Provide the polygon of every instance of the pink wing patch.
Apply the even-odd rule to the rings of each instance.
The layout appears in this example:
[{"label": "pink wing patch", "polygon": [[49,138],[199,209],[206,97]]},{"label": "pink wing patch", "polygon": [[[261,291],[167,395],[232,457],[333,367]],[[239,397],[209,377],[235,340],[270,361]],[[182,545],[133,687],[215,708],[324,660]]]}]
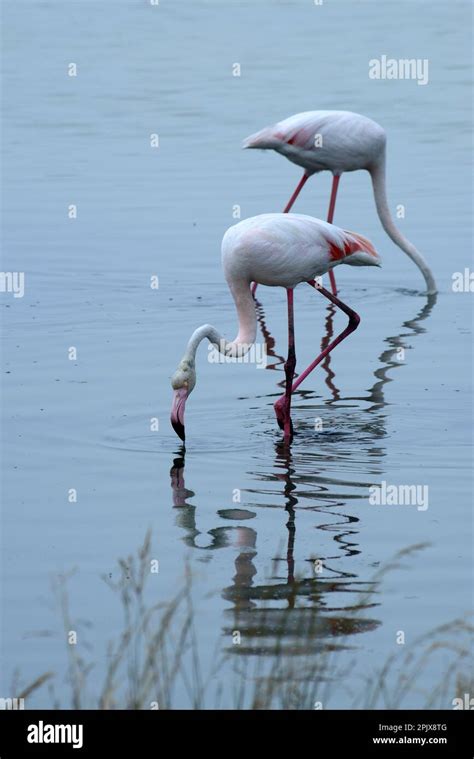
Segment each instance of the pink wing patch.
[{"label": "pink wing patch", "polygon": [[315,131],[312,125],[301,126],[295,130],[294,128],[285,133],[279,132],[275,135],[280,139],[290,145],[295,145],[303,149],[308,149],[313,145],[315,137]]},{"label": "pink wing patch", "polygon": [[361,235],[344,229],[344,233],[349,236],[343,240],[343,246],[330,242],[329,241],[330,259],[333,261],[337,261],[359,251],[365,252],[376,257],[378,257],[375,249],[370,241]]}]

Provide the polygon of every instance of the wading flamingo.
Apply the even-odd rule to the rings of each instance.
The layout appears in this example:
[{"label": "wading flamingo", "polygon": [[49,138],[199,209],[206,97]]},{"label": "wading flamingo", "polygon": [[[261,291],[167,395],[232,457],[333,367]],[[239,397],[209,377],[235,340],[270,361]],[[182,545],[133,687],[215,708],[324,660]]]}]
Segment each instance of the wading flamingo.
[{"label": "wading flamingo", "polygon": [[[354,311],[321,286],[315,280],[339,264],[380,266],[380,259],[372,245],[366,238],[306,215],[275,213],[259,215],[242,221],[227,230],[222,240],[222,262],[225,276],[236,306],[239,328],[236,338],[228,342],[213,326],[206,324],[196,329],[189,340],[185,353],[171,381],[174,392],[171,414],[171,422],[176,434],[185,441],[184,417],[186,400],[194,388],[196,381],[195,359],[198,346],[205,337],[221,353],[227,356],[238,358],[246,354],[256,339],[257,319],[254,300],[251,291],[251,283],[284,287],[287,291],[288,315],[288,355],[285,365],[285,393],[274,405],[278,424],[284,431],[285,440],[291,440],[293,432],[290,414],[292,393],[319,363],[348,335],[356,329],[360,320]],[[293,288],[306,281],[350,317],[348,325],[317,357],[293,383],[296,362],[293,305]]]},{"label": "wading flamingo", "polygon": [[[384,229],[393,242],[407,254],[417,266],[424,277],[428,294],[434,294],[437,288],[432,272],[420,252],[399,231],[391,218],[386,195],[385,165],[386,143],[386,134],[384,129],[374,121],[360,114],[344,111],[310,111],[297,114],[249,136],[243,143],[243,148],[273,149],[304,169],[304,173],[283,213],[289,212],[305,183],[312,174],[327,170],[332,171],[333,179],[327,221],[333,223],[337,191],[342,173],[364,169],[370,172],[377,212]],[[334,272],[329,271],[332,293],[337,294]],[[255,293],[257,282],[251,291]]]}]

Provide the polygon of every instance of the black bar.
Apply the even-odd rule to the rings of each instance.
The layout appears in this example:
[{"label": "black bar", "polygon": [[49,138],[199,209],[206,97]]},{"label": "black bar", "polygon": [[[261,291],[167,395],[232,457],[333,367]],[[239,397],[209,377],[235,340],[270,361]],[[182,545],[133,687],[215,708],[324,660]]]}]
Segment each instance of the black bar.
[{"label": "black bar", "polygon": [[[338,758],[348,756],[407,756],[472,758],[474,754],[472,711],[275,711],[32,711],[0,711],[0,759],[16,759],[34,756],[61,757],[70,755],[80,757],[101,755],[105,749],[108,756],[143,756],[182,751],[187,746],[194,751],[206,752],[223,731],[223,740],[216,745],[219,754],[225,754],[230,750],[255,753],[255,738],[268,755],[272,750],[280,757],[284,746],[314,757],[320,757],[323,750],[333,750]],[[27,735],[32,739],[69,739],[70,743],[58,742],[30,743]],[[56,732],[56,725],[70,726]]]}]

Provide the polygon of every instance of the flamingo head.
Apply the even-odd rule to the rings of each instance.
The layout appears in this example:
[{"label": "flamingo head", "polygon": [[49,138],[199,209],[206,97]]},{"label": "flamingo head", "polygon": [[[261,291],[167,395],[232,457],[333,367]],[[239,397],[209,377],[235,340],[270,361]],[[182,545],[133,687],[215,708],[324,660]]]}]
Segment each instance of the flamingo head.
[{"label": "flamingo head", "polygon": [[194,388],[196,381],[196,375],[194,361],[185,357],[181,361],[171,380],[171,384],[174,392],[170,418],[173,428],[178,436],[184,441],[185,439],[185,425],[184,421],[185,405],[188,397]]}]

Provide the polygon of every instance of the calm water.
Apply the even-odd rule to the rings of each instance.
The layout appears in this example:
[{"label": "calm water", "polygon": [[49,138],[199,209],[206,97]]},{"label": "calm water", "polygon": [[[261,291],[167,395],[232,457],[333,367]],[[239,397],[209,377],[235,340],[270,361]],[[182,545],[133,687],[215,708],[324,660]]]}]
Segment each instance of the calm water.
[{"label": "calm water", "polygon": [[[77,568],[69,586],[72,614],[93,623],[84,634],[97,665],[89,680],[93,692],[101,681],[107,643],[120,633],[120,609],[100,575],[114,572],[118,557],[134,553],[150,527],[161,572],[152,580],[151,599],[169,601],[182,583],[187,560],[192,570],[198,641],[204,668],[212,662],[216,643],[229,648],[232,630],[256,630],[262,642],[255,655],[270,660],[279,613],[293,605],[294,630],[285,643],[295,647],[306,615],[318,615],[316,650],[345,637],[337,663],[351,662],[350,676],[334,685],[331,706],[347,707],[365,674],[396,651],[397,630],[410,640],[472,608],[471,413],[471,295],[451,292],[452,274],[470,265],[469,4],[463,3],[298,2],[181,2],[152,7],[144,0],[90,2],[4,2],[3,271],[25,271],[25,297],[2,293],[3,334],[2,693],[7,696],[15,667],[27,683],[46,670],[56,670],[56,691],[67,704],[65,644],[49,581],[60,572]],[[237,204],[243,217],[282,209],[299,177],[299,170],[278,155],[239,150],[244,136],[298,110],[344,108],[370,115],[387,129],[390,204],[404,204],[407,215],[397,223],[430,260],[441,291],[434,302],[420,294],[421,277],[384,234],[375,212],[367,174],[344,175],[334,221],[369,236],[385,261],[382,270],[338,269],[341,296],[362,315],[361,327],[304,384],[294,400],[295,439],[290,451],[282,445],[271,406],[281,390],[286,342],[285,293],[260,287],[260,324],[270,352],[269,371],[250,365],[212,365],[200,347],[197,387],[188,403],[186,457],[168,422],[171,376],[193,328],[208,321],[233,338],[236,314],[220,268],[220,241]],[[330,312],[318,295],[303,286],[296,293],[298,370],[313,360],[328,330],[340,331],[346,320]],[[369,80],[368,59],[381,56],[429,58],[429,83]],[[369,505],[369,486],[383,482],[429,486],[429,508]],[[428,544],[386,577],[357,625],[350,615],[378,569],[397,552],[417,543]],[[325,217],[331,178],[325,173],[309,181],[294,210]],[[428,671],[406,704],[418,708],[442,672]],[[51,704],[46,688],[29,697],[29,708]],[[160,148],[150,149],[150,133],[159,133]],[[77,204],[77,220],[68,220],[68,205]],[[77,63],[78,77],[66,76],[70,62]],[[261,612],[266,603],[273,611],[271,625]],[[294,577],[303,579],[295,598],[291,591]],[[160,290],[150,289],[150,276],[159,276]],[[77,504],[67,501],[70,488],[77,489]],[[187,705],[185,694],[178,690],[176,706]],[[315,576],[314,560],[323,560],[323,572]],[[152,417],[159,418],[159,431],[149,430]],[[235,62],[241,64],[241,77],[231,76]]]}]

